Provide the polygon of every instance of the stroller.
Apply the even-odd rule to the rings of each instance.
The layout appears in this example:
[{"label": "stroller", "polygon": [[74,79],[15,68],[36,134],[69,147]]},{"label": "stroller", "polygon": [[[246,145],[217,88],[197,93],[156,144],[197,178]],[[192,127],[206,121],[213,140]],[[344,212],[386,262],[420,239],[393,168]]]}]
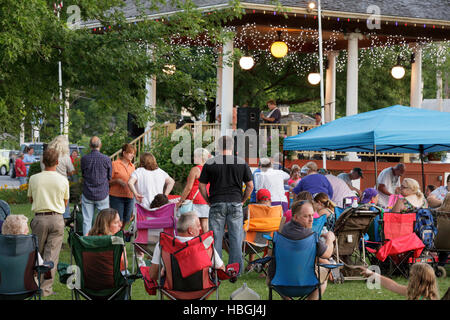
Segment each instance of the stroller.
[{"label": "stroller", "polygon": [[448,254],[450,251],[450,212],[441,212],[437,211],[433,214],[437,230],[437,234],[434,240],[434,245],[432,249],[430,249],[431,252],[440,256],[440,259],[436,256],[433,258],[439,262],[435,269],[435,273],[437,277],[446,277],[445,265],[449,263]]},{"label": "stroller", "polygon": [[4,200],[0,200],[0,233],[1,235],[2,225],[4,221],[10,213],[10,208],[9,204],[5,201]]},{"label": "stroller", "polygon": [[371,223],[383,210],[379,207],[367,204],[363,204],[355,208],[351,207],[346,208],[336,221],[334,231],[336,238],[336,249],[335,247],[336,262],[344,262],[344,267],[335,281],[336,282],[341,283],[345,280],[361,280],[366,278],[357,275],[356,270],[354,270],[355,266],[367,266],[366,260],[364,236],[367,232]]}]

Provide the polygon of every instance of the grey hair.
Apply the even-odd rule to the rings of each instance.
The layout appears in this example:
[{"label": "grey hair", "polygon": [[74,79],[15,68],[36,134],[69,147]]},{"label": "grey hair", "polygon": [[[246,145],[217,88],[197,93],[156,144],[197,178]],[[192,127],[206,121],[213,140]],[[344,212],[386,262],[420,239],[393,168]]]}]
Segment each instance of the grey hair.
[{"label": "grey hair", "polygon": [[69,149],[69,141],[66,135],[58,135],[49,143],[47,148],[53,148],[57,150],[59,154],[60,157],[64,156],[69,155],[70,150]]},{"label": "grey hair", "polygon": [[99,149],[101,145],[101,141],[99,137],[93,136],[90,140],[89,144],[91,149]]},{"label": "grey hair", "polygon": [[177,232],[180,233],[186,233],[189,227],[194,227],[195,225],[196,219],[198,219],[198,215],[195,211],[191,211],[181,215],[177,222]]},{"label": "grey hair", "polygon": [[1,233],[5,235],[19,235],[26,234],[26,228],[28,227],[27,222],[28,224],[28,218],[24,215],[9,215],[5,220],[2,226]]},{"label": "grey hair", "polygon": [[270,168],[272,167],[272,163],[270,159],[268,158],[261,158],[259,164],[259,165],[261,169],[261,171],[266,171]]}]

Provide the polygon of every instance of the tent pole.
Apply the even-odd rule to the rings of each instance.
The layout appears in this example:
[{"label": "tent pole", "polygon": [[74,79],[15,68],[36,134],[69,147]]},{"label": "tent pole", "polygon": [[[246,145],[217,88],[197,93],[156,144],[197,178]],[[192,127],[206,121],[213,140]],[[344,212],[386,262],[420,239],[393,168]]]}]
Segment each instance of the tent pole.
[{"label": "tent pole", "polygon": [[374,145],[374,164],[375,174],[374,172],[375,176],[375,182],[376,190],[378,191],[377,173],[377,154],[376,145]]},{"label": "tent pole", "polygon": [[423,193],[425,194],[426,187],[425,184],[424,164],[424,149],[423,145],[419,145],[420,155],[421,162],[422,178],[422,185]]}]

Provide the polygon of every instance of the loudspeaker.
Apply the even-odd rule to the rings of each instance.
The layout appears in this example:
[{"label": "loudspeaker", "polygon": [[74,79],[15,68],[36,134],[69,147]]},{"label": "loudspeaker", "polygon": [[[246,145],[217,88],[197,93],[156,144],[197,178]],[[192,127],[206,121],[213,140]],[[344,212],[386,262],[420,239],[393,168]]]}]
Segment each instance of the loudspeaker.
[{"label": "loudspeaker", "polygon": [[249,129],[254,129],[258,135],[259,131],[260,115],[260,110],[259,108],[247,107],[241,107],[237,109],[237,129],[241,129],[245,132]]},{"label": "loudspeaker", "polygon": [[145,128],[142,128],[137,125],[136,116],[130,113],[128,113],[127,120],[127,127],[128,135],[133,138],[136,138],[145,132]]}]

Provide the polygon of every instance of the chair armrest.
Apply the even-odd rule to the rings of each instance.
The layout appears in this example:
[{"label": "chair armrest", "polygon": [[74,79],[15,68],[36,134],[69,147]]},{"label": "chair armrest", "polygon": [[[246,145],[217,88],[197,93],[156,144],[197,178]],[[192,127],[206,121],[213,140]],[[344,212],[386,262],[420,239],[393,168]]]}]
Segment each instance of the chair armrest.
[{"label": "chair armrest", "polygon": [[266,234],[264,234],[263,237],[264,238],[270,241],[274,240],[273,239],[270,235]]},{"label": "chair armrest", "polygon": [[53,269],[54,265],[53,261],[44,261],[42,265],[35,266],[35,270],[41,273],[45,273]]},{"label": "chair armrest", "polygon": [[338,263],[334,264],[319,264],[320,267],[323,267],[329,269],[333,269],[341,267],[345,266],[344,265],[343,263]]},{"label": "chair armrest", "polygon": [[249,265],[254,264],[260,264],[264,265],[274,258],[275,257],[269,256],[266,257],[254,260],[248,263]]}]

